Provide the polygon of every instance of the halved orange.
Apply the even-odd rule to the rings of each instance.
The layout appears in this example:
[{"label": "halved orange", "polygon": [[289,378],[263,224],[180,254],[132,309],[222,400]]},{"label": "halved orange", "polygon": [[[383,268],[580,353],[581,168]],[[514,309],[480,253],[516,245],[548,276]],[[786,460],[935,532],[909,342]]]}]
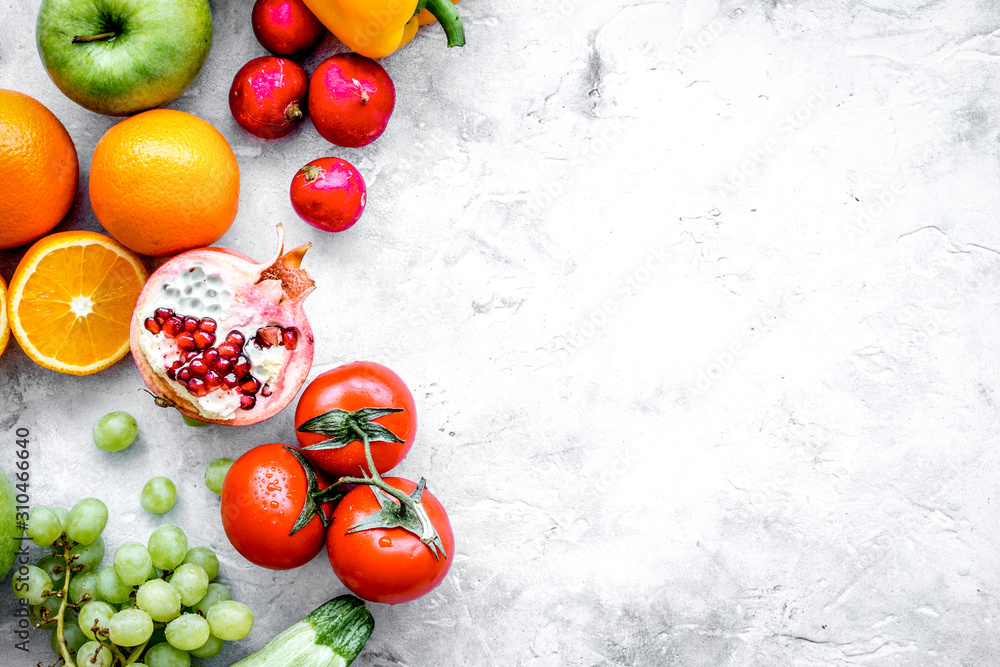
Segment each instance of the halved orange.
[{"label": "halved orange", "polygon": [[27,355],[44,368],[75,375],[86,375],[105,369],[125,356],[129,350],[129,325],[135,303],[148,274],[138,258],[122,245],[107,236],[88,231],[67,231],[46,236],[34,244],[21,260],[10,283],[7,306],[12,333]]},{"label": "halved orange", "polygon": [[7,284],[0,275],[0,355],[4,352],[9,342],[10,336],[10,329],[7,316],[6,302],[7,290]]}]

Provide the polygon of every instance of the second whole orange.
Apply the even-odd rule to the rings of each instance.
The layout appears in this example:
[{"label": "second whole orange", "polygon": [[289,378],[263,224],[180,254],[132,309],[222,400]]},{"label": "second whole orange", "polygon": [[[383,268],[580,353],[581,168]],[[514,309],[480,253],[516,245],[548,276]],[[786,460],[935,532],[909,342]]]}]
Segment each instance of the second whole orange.
[{"label": "second whole orange", "polygon": [[77,153],[73,142],[65,127],[49,109],[30,96],[11,90],[0,90],[0,249],[12,248],[34,241],[52,230],[69,212],[75,197],[79,174]]},{"label": "second whole orange", "polygon": [[111,127],[96,145],[92,160],[89,181],[90,200],[97,219],[112,237],[135,252],[156,257],[170,256],[190,249],[211,245],[229,229],[237,214],[239,194],[239,167],[234,153],[223,135],[209,123],[185,112],[166,109],[155,109],[131,117]]}]

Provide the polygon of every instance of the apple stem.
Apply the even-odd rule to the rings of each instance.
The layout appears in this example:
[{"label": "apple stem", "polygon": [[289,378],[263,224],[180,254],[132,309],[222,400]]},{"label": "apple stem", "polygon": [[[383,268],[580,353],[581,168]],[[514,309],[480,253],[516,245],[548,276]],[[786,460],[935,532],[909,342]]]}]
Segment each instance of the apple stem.
[{"label": "apple stem", "polygon": [[72,43],[84,43],[96,41],[104,41],[114,39],[118,34],[114,32],[104,32],[99,34],[83,36],[77,35],[72,38]]},{"label": "apple stem", "polygon": [[352,81],[357,89],[359,93],[361,100],[362,104],[367,104],[369,100],[369,96],[360,82],[357,78],[352,78]]}]

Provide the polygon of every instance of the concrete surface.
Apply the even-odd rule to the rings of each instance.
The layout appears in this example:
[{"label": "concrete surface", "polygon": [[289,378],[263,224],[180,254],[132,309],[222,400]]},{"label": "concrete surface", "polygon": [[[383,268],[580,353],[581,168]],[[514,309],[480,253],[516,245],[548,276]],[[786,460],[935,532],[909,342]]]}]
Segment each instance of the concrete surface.
[{"label": "concrete surface", "polygon": [[[250,31],[250,2],[213,2],[217,37],[204,72],[188,93],[170,106],[207,118],[227,136],[239,158],[243,183],[239,217],[220,244],[260,258],[269,256],[273,223],[286,222],[290,244],[313,241],[306,265],[319,285],[307,308],[319,336],[314,374],[357,358],[391,365],[415,390],[420,422],[418,441],[398,474],[426,479],[450,512],[460,552],[444,585],[420,601],[397,607],[371,606],[378,627],[357,664],[365,667],[455,665],[887,666],[997,664],[1000,520],[993,502],[1000,464],[997,442],[1000,210],[996,143],[1000,129],[1000,11],[990,0],[901,0],[550,2],[464,0],[468,47],[448,51],[436,26],[384,62],[398,89],[397,109],[384,137],[366,149],[346,150],[327,145],[307,123],[288,139],[264,143],[240,132],[225,99],[234,72],[249,58],[264,54]],[[249,429],[181,429],[177,416],[152,405],[130,360],[92,377],[72,378],[37,368],[13,344],[0,362],[0,406],[8,471],[16,427],[32,431],[32,501],[68,505],[87,494],[102,497],[112,510],[108,541],[145,540],[153,526],[169,520],[220,554],[224,582],[258,614],[254,633],[203,666],[228,665],[342,589],[322,556],[295,572],[268,572],[250,565],[231,549],[221,530],[217,500],[201,484],[207,461],[293,437],[291,410]],[[95,143],[114,120],[89,113],[61,95],[45,75],[33,45],[36,2],[6,4],[0,36],[0,83],[41,99],[68,126],[82,161],[81,191],[66,228],[99,229],[86,197],[86,171]],[[287,186],[297,168],[320,155],[339,155],[356,164],[369,183],[369,210],[352,231],[325,236],[295,219]],[[88,433],[99,414],[124,408],[140,420],[141,440],[121,455],[98,452]],[[177,481],[181,501],[161,519],[140,510],[137,493],[147,478],[162,473]],[[13,652],[10,593],[0,595],[0,665],[25,665],[47,659],[47,637],[33,637],[30,661]],[[304,63],[308,71],[338,48],[330,39]],[[20,253],[0,252],[0,272],[9,279]]]}]

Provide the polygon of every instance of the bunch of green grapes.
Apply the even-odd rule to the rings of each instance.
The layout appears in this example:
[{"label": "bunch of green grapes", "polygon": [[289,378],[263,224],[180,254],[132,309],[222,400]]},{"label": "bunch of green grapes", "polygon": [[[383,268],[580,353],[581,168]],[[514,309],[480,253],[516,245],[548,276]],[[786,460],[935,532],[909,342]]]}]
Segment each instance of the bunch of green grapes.
[{"label": "bunch of green grapes", "polygon": [[155,528],[145,545],[134,541],[121,545],[115,552],[111,564],[102,567],[106,546],[101,536],[108,521],[108,509],[102,501],[87,497],[70,509],[36,506],[30,512],[26,533],[36,544],[53,550],[36,563],[16,570],[11,583],[16,596],[29,606],[30,617],[36,628],[51,630],[51,648],[66,664],[92,667],[189,667],[192,657],[209,658],[219,654],[225,641],[242,640],[252,629],[254,617],[247,605],[234,601],[228,587],[213,581],[219,573],[219,560],[210,548],[189,546],[184,530],[170,524]]}]

